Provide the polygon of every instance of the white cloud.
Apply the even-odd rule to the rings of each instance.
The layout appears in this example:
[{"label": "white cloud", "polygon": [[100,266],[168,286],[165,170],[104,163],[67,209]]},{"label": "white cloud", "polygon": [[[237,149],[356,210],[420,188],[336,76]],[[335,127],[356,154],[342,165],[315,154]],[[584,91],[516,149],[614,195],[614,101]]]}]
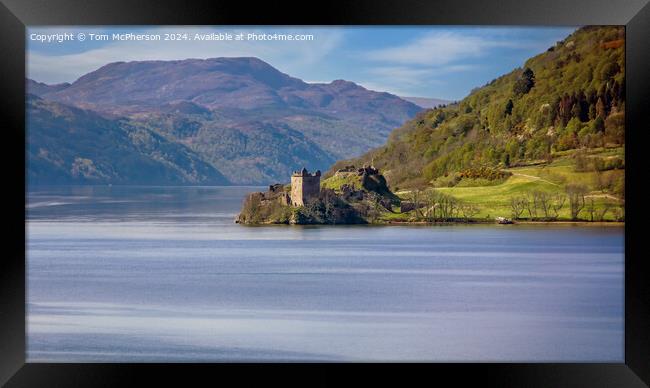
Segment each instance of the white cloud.
[{"label": "white cloud", "polygon": [[[314,34],[314,41],[115,41],[103,47],[73,54],[51,55],[29,51],[27,57],[27,65],[28,77],[47,83],[72,82],[79,77],[108,63],[118,61],[155,60],[175,60],[191,58],[232,57],[254,56],[266,61],[282,71],[293,75],[306,66],[317,63],[323,59],[333,50],[341,44],[343,37],[343,30],[334,28],[316,29],[301,29],[292,27],[272,32],[296,34]],[[196,27],[166,28],[161,27],[139,32],[144,33],[182,32],[187,34],[234,31],[234,29]],[[238,29],[237,32],[256,33],[269,32],[258,28]]]},{"label": "white cloud", "polygon": [[479,57],[487,53],[490,48],[507,47],[513,48],[524,47],[524,42],[514,42],[510,39],[504,39],[488,35],[484,36],[463,34],[449,31],[433,31],[403,45],[370,51],[366,54],[368,59],[378,61],[412,65],[419,65],[438,66],[448,64],[462,59]]},{"label": "white cloud", "polygon": [[521,39],[514,40],[510,29],[506,31],[502,28],[474,28],[471,33],[465,32],[438,30],[431,31],[401,45],[368,51],[364,53],[364,58],[377,66],[369,68],[368,74],[374,77],[369,82],[361,81],[362,85],[368,85],[400,95],[415,95],[409,91],[419,90],[429,90],[428,94],[435,94],[453,73],[467,72],[480,70],[476,61],[482,57],[493,55],[495,49],[519,49],[529,47],[530,43]]},{"label": "white cloud", "polygon": [[434,67],[429,67],[389,66],[385,66],[375,67],[368,70],[368,74],[372,76],[372,81],[363,80],[358,83],[371,90],[385,91],[402,96],[409,96],[414,94],[411,90],[421,90],[425,88],[429,90],[435,90],[437,86],[445,84],[445,81],[441,78],[450,73],[469,71],[476,69],[476,65],[470,65],[461,64],[457,65],[453,65]]},{"label": "white cloud", "polygon": [[354,82],[365,88],[372,91],[385,92],[399,96],[410,96],[414,93],[408,90],[410,89],[404,89],[402,85],[396,84],[391,82],[387,83],[380,82],[366,81],[361,81],[357,82]]},{"label": "white cloud", "polygon": [[377,67],[369,69],[368,73],[384,78],[388,78],[402,82],[411,85],[417,85],[427,81],[431,82],[435,81],[438,76],[459,72],[470,71],[476,69],[476,65],[462,64],[457,65],[453,65],[437,67],[420,67],[398,66]]},{"label": "white cloud", "polygon": [[408,89],[420,88],[424,85],[433,85],[441,83],[434,78],[434,74],[432,69],[418,68],[411,68],[403,66],[397,66],[393,67],[380,67],[369,69],[368,74],[372,76],[370,80],[363,80],[358,82],[371,90],[388,91],[393,94],[402,95],[406,94]]}]

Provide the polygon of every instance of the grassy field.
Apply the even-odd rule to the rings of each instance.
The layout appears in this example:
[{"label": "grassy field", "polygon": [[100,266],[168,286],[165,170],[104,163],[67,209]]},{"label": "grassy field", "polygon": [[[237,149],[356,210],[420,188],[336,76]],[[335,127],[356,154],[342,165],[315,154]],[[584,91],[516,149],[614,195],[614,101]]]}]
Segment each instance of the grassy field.
[{"label": "grassy field", "polygon": [[321,183],[321,187],[333,189],[339,192],[341,187],[346,184],[357,189],[361,189],[362,185],[361,177],[356,174],[349,174],[341,175],[337,174],[325,179]]},{"label": "grassy field", "polygon": [[[463,203],[476,205],[480,210],[474,218],[484,218],[493,219],[498,216],[512,218],[511,199],[514,197],[523,196],[534,191],[542,191],[554,194],[564,194],[566,184],[582,184],[588,188],[587,205],[579,214],[579,219],[590,220],[589,204],[593,198],[596,211],[604,209],[606,203],[612,207],[605,215],[604,220],[615,220],[617,209],[625,203],[618,193],[611,189],[616,183],[620,185],[624,176],[624,169],[604,171],[599,173],[593,171],[581,172],[575,171],[574,153],[565,152],[557,156],[552,163],[545,165],[533,165],[508,169],[513,175],[501,184],[488,186],[462,187],[444,187],[434,189],[451,196]],[[598,157],[602,158],[619,157],[623,155],[623,148],[592,151],[587,157]],[[559,213],[558,220],[570,220],[569,204],[567,200]],[[405,199],[409,197],[410,191],[401,191],[396,194]],[[609,188],[603,188],[603,184],[598,182],[610,182]],[[401,213],[399,216],[391,216],[386,219],[404,217]],[[528,213],[524,212],[523,217],[528,217]]]}]

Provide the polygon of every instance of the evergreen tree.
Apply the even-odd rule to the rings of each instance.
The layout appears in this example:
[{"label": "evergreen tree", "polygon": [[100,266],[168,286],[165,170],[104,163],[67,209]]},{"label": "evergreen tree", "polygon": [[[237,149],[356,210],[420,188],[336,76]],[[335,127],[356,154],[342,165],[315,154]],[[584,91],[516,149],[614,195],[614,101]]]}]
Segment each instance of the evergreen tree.
[{"label": "evergreen tree", "polygon": [[509,99],[506,105],[505,110],[505,115],[510,115],[512,114],[512,110],[514,106],[514,105],[511,99]]},{"label": "evergreen tree", "polygon": [[580,115],[579,117],[580,121],[585,122],[589,120],[589,104],[586,97],[585,93],[581,91],[578,95],[578,103],[580,106]]},{"label": "evergreen tree", "polygon": [[571,117],[580,119],[581,115],[582,117],[582,112],[580,103],[577,100],[573,105],[571,111]]},{"label": "evergreen tree", "polygon": [[515,95],[522,95],[528,93],[535,83],[534,73],[530,68],[526,68],[521,75],[514,84],[513,89]]}]

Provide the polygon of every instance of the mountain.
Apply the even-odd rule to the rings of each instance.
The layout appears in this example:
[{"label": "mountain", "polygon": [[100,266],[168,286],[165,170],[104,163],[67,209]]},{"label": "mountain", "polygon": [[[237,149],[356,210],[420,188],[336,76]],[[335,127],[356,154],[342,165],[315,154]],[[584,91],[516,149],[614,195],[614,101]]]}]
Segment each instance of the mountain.
[{"label": "mountain", "polygon": [[451,101],[442,99],[422,97],[409,97],[399,96],[404,100],[411,102],[418,106],[422,108],[429,109],[442,105],[446,105],[452,102]]},{"label": "mountain", "polygon": [[189,184],[222,185],[230,183],[221,173],[185,146],[167,141],[164,137],[145,128],[133,126],[122,120],[112,120],[104,118],[94,112],[46,100],[29,94],[26,101],[27,115],[27,132],[26,153],[28,157],[28,184],[161,184],[174,185]]},{"label": "mountain", "polygon": [[49,86],[28,80],[28,90],[44,99],[96,112],[111,120],[126,120],[132,126],[145,128],[165,138],[168,142],[180,144],[188,148],[236,184],[270,183],[284,180],[298,166],[325,170],[337,159],[354,157],[384,143],[392,129],[415,116],[422,108],[391,94],[371,91],[349,81],[337,80],[330,83],[311,84],[285,74],[258,58],[214,58],[167,61],[142,61],[110,63],[81,77],[70,85]]},{"label": "mountain", "polygon": [[[393,132],[385,145],[371,151],[359,158],[337,162],[327,174],[331,175],[338,169],[351,164],[357,165],[372,164],[383,171],[391,187],[409,187],[426,186],[463,170],[483,167],[500,168],[531,164],[546,164],[561,156],[572,155],[578,150],[603,150],[624,146],[625,122],[625,31],[623,27],[611,26],[591,26],[581,28],[543,53],[529,59],[520,67],[474,90],[460,102],[443,107],[424,111]],[[615,163],[611,156],[606,156],[597,163]],[[577,163],[582,159],[577,157],[566,162]]]},{"label": "mountain", "polygon": [[29,79],[27,79],[26,88],[29,92],[29,93],[34,95],[39,96],[46,94],[60,91],[70,86],[70,83],[64,83],[52,85],[49,85]]}]

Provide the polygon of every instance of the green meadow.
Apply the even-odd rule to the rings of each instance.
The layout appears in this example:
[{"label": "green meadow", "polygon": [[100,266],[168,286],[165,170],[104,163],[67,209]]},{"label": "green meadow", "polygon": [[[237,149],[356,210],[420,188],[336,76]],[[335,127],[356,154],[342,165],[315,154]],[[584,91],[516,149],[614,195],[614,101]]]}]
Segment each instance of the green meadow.
[{"label": "green meadow", "polygon": [[[593,221],[599,220],[599,213],[605,212],[602,221],[621,220],[624,216],[622,208],[624,204],[624,169],[614,169],[603,171],[576,171],[576,155],[578,151],[574,151],[556,154],[552,163],[532,165],[511,168],[503,170],[513,174],[503,182],[495,185],[471,186],[457,185],[453,187],[426,188],[422,190],[424,197],[429,189],[454,197],[459,203],[475,205],[478,213],[472,218],[492,220],[496,217],[512,218],[512,199],[530,196],[535,191],[548,193],[554,195],[566,196],[566,187],[570,184],[577,184],[586,187],[584,208],[578,213],[578,219],[584,221]],[[624,148],[592,150],[586,155],[582,155],[586,160],[616,158],[624,158]],[[569,201],[565,200],[564,204],[558,212],[557,220],[571,220]],[[387,220],[404,218],[416,214],[412,211],[405,214],[398,213],[382,217]],[[412,199],[412,191],[403,190],[396,193],[404,200]],[[531,218],[527,211],[523,211],[519,219],[527,219]]]}]

